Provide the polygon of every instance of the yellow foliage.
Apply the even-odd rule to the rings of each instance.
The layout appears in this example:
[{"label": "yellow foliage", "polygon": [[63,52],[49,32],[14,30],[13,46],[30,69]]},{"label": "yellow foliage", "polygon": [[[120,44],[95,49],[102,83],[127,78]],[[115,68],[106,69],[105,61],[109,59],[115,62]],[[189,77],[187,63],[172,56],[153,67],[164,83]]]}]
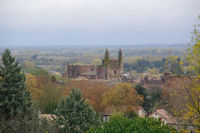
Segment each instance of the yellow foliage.
[{"label": "yellow foliage", "polygon": [[193,81],[193,83],[191,87],[190,86],[189,94],[188,98],[187,96],[188,102],[186,105],[187,105],[187,113],[185,114],[185,118],[190,119],[192,118],[193,120],[193,124],[199,126],[200,126],[200,86],[199,81]]},{"label": "yellow foliage", "polygon": [[126,109],[133,110],[137,107],[143,103],[143,98],[142,96],[137,94],[135,89],[134,89],[130,83],[121,83],[111,88],[106,92],[104,93],[103,98],[103,104],[107,106],[111,106],[115,108],[115,111],[124,112],[128,110]]},{"label": "yellow foliage", "polygon": [[195,76],[191,86],[188,90],[188,92],[189,96],[187,97],[188,101],[186,105],[187,105],[187,111],[188,111],[185,116],[185,117],[189,119],[193,119],[193,124],[194,124],[200,127],[200,25],[195,25],[192,34],[191,46],[187,49],[186,58],[187,63],[188,61],[189,66],[188,68],[191,73]]},{"label": "yellow foliage", "polygon": [[80,89],[81,93],[82,91],[83,96],[86,100],[86,102],[92,106],[96,111],[101,112],[104,110],[104,106],[102,104],[103,94],[108,90],[107,83],[102,81],[98,81],[82,80],[76,80],[78,81],[73,80],[69,81],[66,80],[66,85],[61,93],[62,97],[65,97],[69,95],[71,90],[73,87],[76,88]]},{"label": "yellow foliage", "polygon": [[200,68],[200,25],[196,25],[195,24],[194,29],[192,33],[192,39],[190,45],[190,46],[187,50],[186,56],[186,60],[189,64],[188,69],[190,71],[198,77],[200,77],[200,72],[199,74]]},{"label": "yellow foliage", "polygon": [[38,101],[40,98],[42,94],[42,90],[38,89],[38,87],[37,80],[35,76],[30,74],[26,74],[26,80],[27,90],[29,90],[31,94],[31,96],[34,101]]},{"label": "yellow foliage", "polygon": [[[182,130],[181,133],[191,133],[191,131],[189,130]],[[197,129],[192,130],[195,132],[193,133],[200,133],[200,131]]]}]

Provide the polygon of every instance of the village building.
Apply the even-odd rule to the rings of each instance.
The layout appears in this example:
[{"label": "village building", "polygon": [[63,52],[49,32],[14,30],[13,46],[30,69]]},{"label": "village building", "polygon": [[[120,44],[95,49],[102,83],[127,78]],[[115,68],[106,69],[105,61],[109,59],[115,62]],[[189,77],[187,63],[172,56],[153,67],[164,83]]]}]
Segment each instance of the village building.
[{"label": "village building", "polygon": [[147,114],[143,107],[141,106],[139,106],[136,111],[137,115],[142,118],[145,118]]},{"label": "village building", "polygon": [[158,109],[156,110],[150,114],[149,115],[150,118],[154,118],[158,120],[160,120],[166,124],[171,124],[175,123],[175,120],[173,118],[166,110],[162,109]]},{"label": "village building", "polygon": [[[102,114],[102,118],[104,122],[109,121],[110,117],[113,113],[115,113],[114,109],[110,107],[107,107]],[[141,106],[139,106],[135,108],[134,111],[137,115],[137,116],[141,118],[145,118],[147,115],[147,114],[143,107]],[[128,108],[126,106],[122,106],[120,111],[118,112],[126,112],[124,111]]]},{"label": "village building", "polygon": [[66,73],[68,78],[72,79],[82,77],[84,77],[88,79],[99,79],[112,80],[116,79],[121,80],[121,79],[123,72],[122,54],[122,50],[120,48],[118,55],[118,59],[110,59],[108,50],[106,48],[105,57],[102,61],[101,65],[92,65],[88,66],[78,65],[68,65],[67,68],[67,73]]}]

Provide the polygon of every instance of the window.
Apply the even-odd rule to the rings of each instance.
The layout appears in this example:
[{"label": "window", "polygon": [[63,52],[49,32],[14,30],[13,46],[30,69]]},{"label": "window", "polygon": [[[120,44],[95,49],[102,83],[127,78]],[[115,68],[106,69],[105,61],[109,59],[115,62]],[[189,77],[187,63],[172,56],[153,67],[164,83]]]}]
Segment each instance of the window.
[{"label": "window", "polygon": [[115,69],[114,74],[117,74],[117,71]]}]

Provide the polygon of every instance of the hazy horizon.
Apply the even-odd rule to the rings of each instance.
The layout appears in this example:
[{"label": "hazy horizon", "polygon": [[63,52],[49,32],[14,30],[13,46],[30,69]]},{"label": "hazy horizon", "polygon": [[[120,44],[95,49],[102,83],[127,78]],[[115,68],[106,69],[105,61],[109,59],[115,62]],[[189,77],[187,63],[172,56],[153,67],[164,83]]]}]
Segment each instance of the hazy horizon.
[{"label": "hazy horizon", "polygon": [[134,0],[76,0],[62,0],[58,1],[54,0],[32,0],[28,1],[24,0],[0,0],[0,47],[13,46],[37,46],[41,45],[46,46],[74,46],[72,45],[81,46],[96,46],[94,45],[104,46],[109,45],[114,46],[119,45],[124,46],[129,45],[147,45],[151,44],[156,45],[186,44],[190,42],[193,25],[197,23],[197,18],[200,13],[200,0],[170,0],[166,1],[154,0],[142,0],[138,1]]}]

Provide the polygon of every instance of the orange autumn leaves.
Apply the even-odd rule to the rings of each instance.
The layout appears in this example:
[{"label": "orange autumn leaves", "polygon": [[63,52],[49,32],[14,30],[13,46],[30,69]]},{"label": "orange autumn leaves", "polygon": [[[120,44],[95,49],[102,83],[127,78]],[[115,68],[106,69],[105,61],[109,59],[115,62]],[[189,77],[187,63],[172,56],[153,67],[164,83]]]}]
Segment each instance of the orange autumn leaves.
[{"label": "orange autumn leaves", "polygon": [[107,86],[106,82],[99,81],[85,81],[81,80],[83,81],[72,81],[66,86],[64,92],[63,90],[62,96],[64,96],[68,95],[72,87],[79,88],[86,99],[86,100],[95,110],[99,112],[103,112],[106,108],[107,107],[112,107],[112,109],[118,112],[123,112],[129,110],[133,110],[139,106],[143,103],[143,97],[140,95],[138,95],[133,85],[129,83],[120,83],[114,86],[110,87]]},{"label": "orange autumn leaves", "polygon": [[81,90],[83,96],[86,100],[86,102],[90,104],[96,111],[101,112],[104,110],[104,107],[102,103],[103,101],[103,95],[108,89],[106,82],[100,81],[93,81],[83,80],[75,81],[77,80],[72,80],[70,81],[66,81],[65,87],[63,91],[62,92],[62,97],[66,97],[70,92],[73,87],[76,88],[80,89],[80,92]]},{"label": "orange autumn leaves", "polygon": [[[90,104],[95,110],[99,112],[103,112],[107,106],[112,106],[116,111],[120,111],[120,108],[122,108],[126,107],[126,111],[128,109],[133,109],[142,104],[143,100],[143,97],[137,94],[132,84],[126,83],[120,83],[114,86],[110,87],[107,86],[107,82],[105,81],[99,81],[81,80],[75,81],[77,80],[63,80],[65,84],[56,85],[47,79],[47,77],[40,75],[41,76],[36,76],[29,74],[26,75],[27,79],[26,84],[27,84],[27,88],[31,93],[32,99],[38,104],[43,104],[39,106],[41,106],[53,101],[55,105],[56,101],[62,97],[64,98],[64,97],[68,96],[72,88],[77,88],[81,91],[83,96],[86,100],[86,102]],[[51,90],[52,92],[51,93],[47,90]],[[55,98],[54,95],[58,95]],[[59,96],[60,98],[57,97]]]},{"label": "orange autumn leaves", "polygon": [[127,111],[134,110],[140,105],[143,103],[143,98],[142,96],[137,94],[136,91],[133,86],[129,83],[121,83],[117,85],[116,85],[113,87],[108,89],[108,91],[104,93],[103,100],[103,104],[109,106],[111,106],[117,112],[123,112]]},{"label": "orange autumn leaves", "polygon": [[26,87],[28,91],[30,91],[32,99],[34,103],[39,109],[42,113],[52,113],[54,109],[61,97],[61,93],[60,95],[61,90],[61,86],[56,83],[52,82],[51,83],[50,76],[47,74],[40,74],[34,75],[30,74],[26,74]]}]

